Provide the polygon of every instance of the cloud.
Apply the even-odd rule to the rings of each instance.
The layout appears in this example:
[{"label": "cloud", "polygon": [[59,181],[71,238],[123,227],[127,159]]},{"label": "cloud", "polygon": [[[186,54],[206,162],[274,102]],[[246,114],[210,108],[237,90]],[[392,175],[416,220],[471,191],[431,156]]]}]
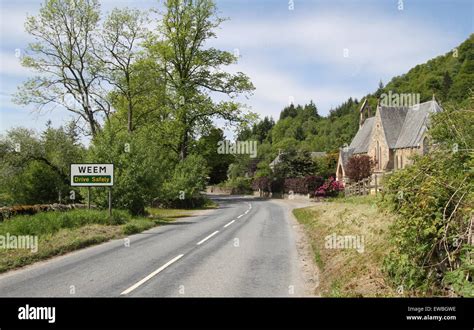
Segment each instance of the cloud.
[{"label": "cloud", "polygon": [[271,115],[276,119],[284,106],[288,105],[291,99],[296,104],[306,104],[312,99],[320,109],[328,109],[337,105],[346,100],[351,96],[361,96],[364,92],[356,87],[346,87],[340,84],[329,85],[325,84],[309,84],[294,77],[291,73],[284,72],[264,66],[262,62],[248,65],[246,64],[242,65],[242,69],[250,78],[256,88],[255,92],[249,103],[255,111],[264,115]]},{"label": "cloud", "polygon": [[[431,26],[422,22],[405,18],[395,19],[379,13],[354,13],[350,16],[326,12],[307,15],[299,15],[297,19],[287,20],[284,24],[279,20],[268,20],[264,18],[260,20],[227,22],[218,33],[218,39],[212,42],[218,45],[231,49],[237,48],[243,53],[252,53],[258,50],[276,54],[274,58],[284,56],[289,60],[311,63],[337,66],[349,63],[358,65],[368,73],[376,73],[380,75],[395,75],[448,49],[452,46],[453,36],[450,32],[437,26]],[[347,49],[348,57],[344,57],[344,49]],[[361,19],[361,17],[371,17],[368,19]]]}]

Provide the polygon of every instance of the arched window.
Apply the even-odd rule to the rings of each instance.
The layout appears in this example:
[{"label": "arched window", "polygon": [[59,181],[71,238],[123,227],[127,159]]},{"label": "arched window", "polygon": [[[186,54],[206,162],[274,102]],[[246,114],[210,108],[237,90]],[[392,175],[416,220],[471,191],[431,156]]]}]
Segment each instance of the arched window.
[{"label": "arched window", "polygon": [[400,168],[403,168],[403,158],[404,157],[400,156]]},{"label": "arched window", "polygon": [[381,165],[380,152],[380,148],[379,143],[377,140],[376,147],[376,157],[377,165],[377,169],[381,169]]}]

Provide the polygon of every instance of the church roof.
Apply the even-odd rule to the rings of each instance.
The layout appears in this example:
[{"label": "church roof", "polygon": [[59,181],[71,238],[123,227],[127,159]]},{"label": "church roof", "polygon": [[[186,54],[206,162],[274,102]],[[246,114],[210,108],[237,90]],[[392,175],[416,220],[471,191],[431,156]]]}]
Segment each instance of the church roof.
[{"label": "church roof", "polygon": [[341,159],[343,168],[344,166],[344,169],[347,164],[348,160],[354,153],[354,149],[352,148],[346,147],[348,148],[342,148],[340,151]]},{"label": "church roof", "polygon": [[387,143],[389,148],[394,148],[396,144],[404,123],[407,114],[410,108],[406,107],[394,107],[380,106],[378,109],[380,116]]},{"label": "church roof", "polygon": [[420,144],[424,134],[427,129],[428,121],[430,114],[442,111],[437,102],[433,100],[410,107],[394,148],[401,148],[418,147]]},{"label": "church roof", "polygon": [[349,146],[349,149],[353,149],[353,154],[361,153],[365,153],[368,151],[372,130],[374,123],[374,117],[366,119]]}]

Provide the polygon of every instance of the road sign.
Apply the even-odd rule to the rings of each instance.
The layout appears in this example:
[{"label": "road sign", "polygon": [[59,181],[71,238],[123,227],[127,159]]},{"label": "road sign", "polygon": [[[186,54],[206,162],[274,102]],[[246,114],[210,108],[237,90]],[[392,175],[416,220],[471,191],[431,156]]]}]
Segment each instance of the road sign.
[{"label": "road sign", "polygon": [[71,164],[71,186],[85,186],[90,187],[113,186],[114,178],[114,164]]}]

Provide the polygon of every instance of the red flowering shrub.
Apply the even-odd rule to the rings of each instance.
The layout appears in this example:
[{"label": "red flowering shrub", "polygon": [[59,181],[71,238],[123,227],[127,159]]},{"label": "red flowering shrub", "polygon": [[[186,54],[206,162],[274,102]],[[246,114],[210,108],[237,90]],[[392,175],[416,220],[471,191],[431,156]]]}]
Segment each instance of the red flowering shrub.
[{"label": "red flowering shrub", "polygon": [[315,192],[315,196],[320,197],[336,197],[340,192],[344,190],[344,186],[342,182],[341,181],[337,181],[332,177],[330,177],[325,183],[318,188],[317,188]]}]

